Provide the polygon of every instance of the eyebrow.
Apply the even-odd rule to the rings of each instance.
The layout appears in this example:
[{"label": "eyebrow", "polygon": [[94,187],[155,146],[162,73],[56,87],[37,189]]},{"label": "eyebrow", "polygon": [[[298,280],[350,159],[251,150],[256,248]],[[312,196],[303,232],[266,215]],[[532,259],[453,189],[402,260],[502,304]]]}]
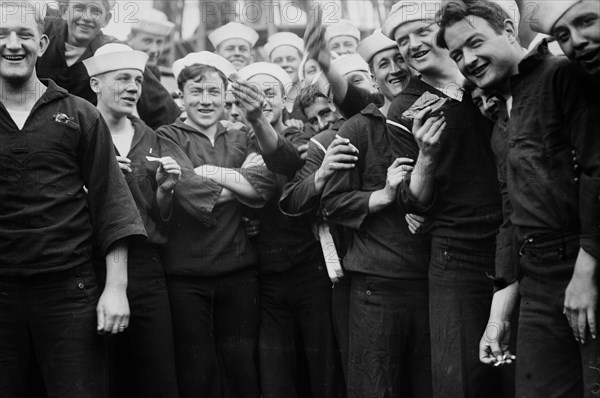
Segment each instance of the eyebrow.
[{"label": "eyebrow", "polygon": [[470,42],[479,36],[480,36],[480,33],[479,32],[475,32],[475,33],[466,39],[461,47],[452,51],[450,51],[449,55],[452,59],[454,56],[454,55],[458,54],[461,48],[465,46],[465,44],[469,43]]}]

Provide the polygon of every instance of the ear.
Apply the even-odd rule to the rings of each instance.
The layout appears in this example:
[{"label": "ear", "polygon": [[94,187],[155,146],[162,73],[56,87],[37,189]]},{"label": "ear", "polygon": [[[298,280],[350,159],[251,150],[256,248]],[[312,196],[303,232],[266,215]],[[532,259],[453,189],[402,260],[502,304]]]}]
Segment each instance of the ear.
[{"label": "ear", "polygon": [[516,40],[518,37],[518,33],[517,28],[515,22],[510,19],[505,19],[504,24],[504,29],[507,35],[511,38]]},{"label": "ear", "polygon": [[112,17],[112,13],[110,12],[108,12],[105,17],[103,21],[102,22],[102,28],[106,27],[110,21]]},{"label": "ear", "polygon": [[251,63],[255,62],[254,61],[254,53],[252,50],[250,53],[250,58],[249,56],[250,62]]},{"label": "ear", "polygon": [[95,77],[91,77],[90,80],[90,86],[92,90],[93,91],[97,94],[99,94],[101,91],[101,84],[99,80]]},{"label": "ear", "polygon": [[40,57],[44,54],[48,47],[49,43],[49,39],[47,35],[43,34],[40,38],[38,52],[38,57]]}]

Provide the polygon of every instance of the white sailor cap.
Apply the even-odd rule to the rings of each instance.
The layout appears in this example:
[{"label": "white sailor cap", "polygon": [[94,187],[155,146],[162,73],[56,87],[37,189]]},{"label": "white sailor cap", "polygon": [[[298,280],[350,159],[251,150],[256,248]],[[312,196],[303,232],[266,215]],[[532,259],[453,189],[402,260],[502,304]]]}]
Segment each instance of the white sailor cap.
[{"label": "white sailor cap", "polygon": [[93,56],[83,61],[84,66],[87,70],[90,77],[96,76],[107,72],[125,69],[136,69],[143,72],[149,56],[145,52],[133,50],[132,48],[124,44],[116,43],[108,43],[98,48]]},{"label": "white sailor cap", "polygon": [[212,66],[219,70],[227,77],[228,77],[235,72],[235,68],[228,60],[221,56],[212,52],[206,51],[197,52],[191,53],[182,58],[175,61],[172,66],[173,73],[176,81],[179,75],[184,68],[195,64],[203,64]]},{"label": "white sailor cap", "polygon": [[325,43],[328,43],[332,38],[340,36],[350,36],[355,38],[358,42],[361,38],[359,29],[350,21],[345,19],[341,19],[338,23],[327,25],[324,36]]},{"label": "white sailor cap", "polygon": [[228,39],[239,38],[247,41],[250,45],[250,47],[254,47],[259,37],[258,33],[250,27],[237,22],[230,22],[214,30],[208,37],[215,49],[223,42]]},{"label": "white sailor cap", "polygon": [[352,72],[361,71],[369,72],[369,67],[365,60],[358,54],[354,53],[355,54],[349,54],[343,55],[336,59],[331,62],[331,68],[336,71],[342,75],[345,75]]},{"label": "white sailor cap", "polygon": [[175,26],[172,22],[168,21],[166,14],[156,9],[152,8],[141,11],[136,24],[132,26],[132,31],[137,31],[144,32],[160,36],[166,36],[171,33]]},{"label": "white sailor cap", "polygon": [[270,58],[272,52],[278,47],[286,45],[291,46],[295,48],[302,54],[304,53],[304,40],[295,34],[291,32],[280,32],[269,36],[267,42],[264,46],[264,48],[269,58]]},{"label": "white sailor cap", "polygon": [[436,15],[440,10],[443,2],[439,0],[421,0],[417,1],[407,0],[403,0],[396,3],[392,8],[388,17],[385,21],[382,28],[382,33],[389,38],[394,40],[394,31],[400,26],[406,23],[416,21],[428,21],[435,22]]},{"label": "white sailor cap", "polygon": [[529,6],[529,4],[533,4],[535,12],[535,16],[532,20],[530,26],[533,31],[550,35],[552,34],[552,30],[557,21],[573,6],[582,0],[564,0],[566,1],[558,0],[537,0],[535,1],[526,1],[524,6]]},{"label": "white sailor cap", "polygon": [[357,52],[367,63],[371,62],[372,58],[378,53],[385,50],[396,48],[398,47],[395,41],[390,39],[383,34],[380,29],[376,29],[373,34],[364,39],[359,43],[357,48]]},{"label": "white sailor cap", "polygon": [[244,80],[248,80],[257,75],[263,74],[272,76],[282,84],[284,88],[284,95],[286,95],[289,90],[293,85],[290,75],[280,67],[274,64],[266,62],[257,62],[244,67],[237,72],[238,76]]}]

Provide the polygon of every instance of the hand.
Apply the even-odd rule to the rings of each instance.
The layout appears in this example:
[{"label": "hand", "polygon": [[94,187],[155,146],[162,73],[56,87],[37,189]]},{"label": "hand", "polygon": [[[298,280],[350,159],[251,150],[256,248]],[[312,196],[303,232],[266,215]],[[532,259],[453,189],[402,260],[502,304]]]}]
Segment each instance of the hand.
[{"label": "hand", "polygon": [[314,3],[315,9],[313,13],[309,13],[308,18],[308,22],[303,39],[305,44],[305,52],[307,59],[313,59],[317,60],[320,52],[325,48],[324,35],[326,27],[324,25],[322,20],[323,16],[323,11],[321,7],[318,3]]},{"label": "hand", "polygon": [[246,231],[247,236],[249,237],[253,237],[257,236],[260,232],[260,220],[256,219],[251,219],[247,217],[242,217],[242,221],[244,224]]},{"label": "hand", "polygon": [[397,158],[388,169],[385,188],[386,195],[389,202],[392,203],[396,197],[397,189],[399,185],[405,177],[413,168],[410,164],[412,164],[414,160],[407,158]]},{"label": "hand", "polygon": [[227,120],[221,120],[220,123],[228,130],[233,130],[246,131],[247,127],[244,123],[240,122],[234,122]]},{"label": "hand", "polygon": [[304,160],[306,160],[308,148],[308,144],[302,144],[304,145],[300,145],[297,149],[301,159]]},{"label": "hand", "polygon": [[125,288],[112,288],[107,286],[100,297],[97,307],[97,332],[100,334],[116,334],[125,331],[129,323],[130,311]]},{"label": "hand", "polygon": [[315,174],[315,178],[323,183],[329,179],[336,171],[343,170],[348,170],[354,168],[357,160],[358,150],[355,146],[351,144],[349,139],[337,137],[329,145],[325,156],[320,167]]},{"label": "hand", "polygon": [[598,290],[595,270],[597,266],[597,260],[581,248],[576,261],[574,272],[570,282],[567,287],[565,292],[564,307],[563,311],[573,331],[575,339],[582,344],[585,344],[588,325],[593,340],[597,336],[596,313],[598,298]]},{"label": "hand", "polygon": [[427,116],[431,111],[431,107],[428,107],[418,112],[414,119],[413,126],[413,133],[416,141],[419,147],[420,153],[424,156],[434,160],[438,157],[441,147],[441,143],[440,139],[446,126],[445,117],[442,115],[429,117]]},{"label": "hand", "polygon": [[285,122],[286,127],[294,127],[298,129],[299,130],[303,130],[304,126],[304,122],[300,121],[302,120],[294,119],[290,119]]},{"label": "hand", "polygon": [[241,168],[254,167],[266,167],[266,163],[265,163],[263,158],[262,155],[252,152],[254,153],[249,154],[248,156],[241,167]]},{"label": "hand", "polygon": [[159,189],[164,192],[171,192],[175,187],[179,181],[181,176],[181,169],[177,162],[170,157],[161,157],[161,164],[157,170],[156,175],[156,179]]},{"label": "hand", "polygon": [[489,320],[479,345],[479,354],[480,362],[490,365],[499,366],[506,364],[511,364],[516,358],[516,356],[512,355],[509,349],[510,333],[510,322],[498,320]]},{"label": "hand", "polygon": [[127,174],[132,173],[131,160],[125,157],[120,156],[116,156],[119,166],[123,174]]},{"label": "hand", "polygon": [[425,217],[414,214],[406,214],[405,219],[408,225],[409,231],[413,234],[417,234],[425,232],[429,226],[429,222],[428,224]]},{"label": "hand", "polygon": [[232,75],[233,79],[231,83],[231,90],[234,97],[241,107],[245,112],[247,120],[251,122],[256,121],[263,115],[263,108],[265,101],[265,97],[261,89],[257,84],[251,83]]}]

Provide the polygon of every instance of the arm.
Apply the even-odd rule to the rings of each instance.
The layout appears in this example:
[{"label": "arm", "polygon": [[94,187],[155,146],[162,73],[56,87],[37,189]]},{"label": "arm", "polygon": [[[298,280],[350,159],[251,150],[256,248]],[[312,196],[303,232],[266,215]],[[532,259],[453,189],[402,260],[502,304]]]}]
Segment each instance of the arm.
[{"label": "arm", "polygon": [[284,192],[280,200],[280,208],[285,214],[298,216],[310,212],[317,212],[320,198],[326,183],[335,172],[354,168],[357,160],[358,150],[352,145],[348,139],[336,138],[330,144],[325,152],[319,142],[310,141],[306,163],[298,172],[292,182],[286,185]]},{"label": "arm", "polygon": [[161,160],[161,164],[157,170],[156,179],[158,186],[156,193],[156,199],[162,220],[167,220],[170,218],[172,201],[175,185],[176,186],[181,176],[181,168],[173,159],[167,156],[160,159]]},{"label": "arm", "polygon": [[238,170],[231,168],[227,168],[210,165],[203,165],[195,168],[195,173],[200,176],[218,184],[230,191],[234,194],[249,199],[254,199],[258,200],[261,198],[259,194],[250,183]]},{"label": "arm", "polygon": [[559,69],[555,80],[557,93],[571,143],[576,152],[581,171],[579,179],[579,213],[581,229],[580,238],[580,250],[577,257],[572,278],[565,292],[564,309],[576,339],[585,345],[588,325],[592,339],[597,337],[596,315],[598,298],[598,271],[600,256],[600,168],[600,137],[597,130],[600,125],[600,116],[596,110],[600,107],[600,102],[594,89],[595,85],[590,81],[590,77],[570,62],[564,67]]},{"label": "arm", "polygon": [[516,357],[510,353],[509,346],[511,327],[510,320],[519,296],[518,288],[520,283],[514,281],[513,283],[498,291],[494,294],[491,307],[489,320],[481,340],[479,348],[480,361],[485,364],[498,366],[506,363],[510,364]]},{"label": "arm", "polygon": [[109,333],[116,334],[119,332],[123,332],[128,325],[130,312],[126,293],[128,281],[127,274],[128,246],[125,240],[119,240],[112,245],[106,256],[106,284],[97,306],[97,331],[101,334]]},{"label": "arm", "polygon": [[174,190],[173,197],[176,203],[180,206],[190,215],[207,226],[214,225],[215,220],[212,214],[214,207],[222,194],[223,188],[221,185],[197,175],[192,162],[182,148],[185,143],[181,141],[181,147],[179,141],[184,140],[175,132],[166,128],[157,130],[157,134],[159,138],[160,152],[162,156],[168,156],[174,160],[181,168],[181,174],[180,179]]},{"label": "arm", "polygon": [[427,205],[432,201],[434,194],[434,177],[437,166],[437,162],[441,151],[440,139],[446,124],[444,116],[426,118],[431,109],[428,107],[417,114],[414,120],[413,129],[415,139],[419,148],[419,153],[415,169],[411,175],[410,185],[409,187],[411,196],[419,203],[423,205]]}]

